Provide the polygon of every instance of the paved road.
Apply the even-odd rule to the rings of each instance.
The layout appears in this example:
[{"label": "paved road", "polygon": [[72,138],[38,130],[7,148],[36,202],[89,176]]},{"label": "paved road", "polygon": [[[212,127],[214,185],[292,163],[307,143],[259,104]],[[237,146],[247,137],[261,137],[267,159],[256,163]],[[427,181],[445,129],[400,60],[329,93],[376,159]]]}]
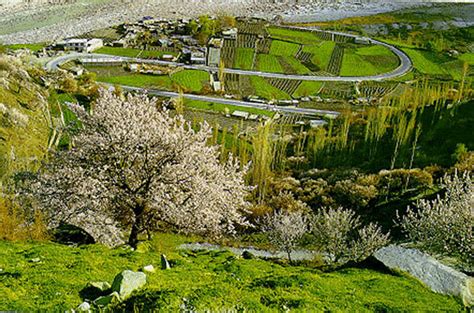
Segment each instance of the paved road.
[{"label": "paved road", "polygon": [[[218,103],[223,104],[251,108],[280,112],[286,113],[301,114],[309,116],[322,116],[327,115],[336,116],[341,113],[335,111],[311,109],[292,107],[287,107],[256,103],[245,101],[200,95],[190,94],[183,94],[182,97],[192,100],[196,100],[214,103]],[[181,94],[175,92],[171,92],[153,89],[146,89],[135,87],[121,85],[122,88],[127,91],[145,91],[149,94],[164,97],[177,97]]]}]

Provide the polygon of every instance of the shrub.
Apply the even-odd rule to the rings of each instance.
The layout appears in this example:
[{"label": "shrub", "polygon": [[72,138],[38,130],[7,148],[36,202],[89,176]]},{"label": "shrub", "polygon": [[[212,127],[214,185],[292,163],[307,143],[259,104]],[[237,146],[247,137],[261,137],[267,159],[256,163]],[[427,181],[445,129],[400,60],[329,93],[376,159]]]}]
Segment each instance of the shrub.
[{"label": "shrub", "polygon": [[48,239],[48,234],[41,213],[38,211],[33,212],[30,216],[21,210],[19,206],[9,199],[0,198],[0,239],[3,240],[15,241],[20,240],[44,240]]},{"label": "shrub", "polygon": [[267,233],[270,240],[276,247],[286,252],[290,263],[292,262],[291,253],[298,245],[303,236],[308,230],[308,222],[304,212],[299,211],[291,212],[283,212],[279,211],[271,215],[267,215],[264,220],[263,230]]},{"label": "shrub", "polygon": [[361,262],[371,255],[380,248],[388,244],[389,240],[389,234],[384,234],[378,225],[371,223],[366,226],[362,226],[360,219],[353,211],[341,208],[336,209],[324,209],[314,216],[311,227],[312,232],[315,238],[316,244],[323,253],[326,253],[329,261],[333,266],[339,266],[351,262]]},{"label": "shrub", "polygon": [[474,197],[474,189],[471,175],[467,172],[461,175],[456,172],[453,176],[446,176],[441,180],[441,185],[445,190],[445,195],[442,197],[438,195],[436,199],[430,201],[424,199],[417,202],[416,209],[409,207],[405,216],[399,218],[401,228],[410,240],[429,252],[440,253],[453,256],[458,256],[467,261],[472,261],[474,253],[474,239],[473,235],[474,221],[473,201]]}]

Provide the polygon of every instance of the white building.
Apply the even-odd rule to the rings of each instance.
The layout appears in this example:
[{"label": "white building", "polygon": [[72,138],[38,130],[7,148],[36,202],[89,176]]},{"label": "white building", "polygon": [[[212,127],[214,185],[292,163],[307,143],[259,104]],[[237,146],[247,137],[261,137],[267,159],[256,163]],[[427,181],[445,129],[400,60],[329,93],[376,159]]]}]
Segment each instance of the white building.
[{"label": "white building", "polygon": [[93,39],[86,39],[70,38],[72,39],[67,39],[63,41],[56,44],[57,47],[60,47],[66,51],[88,52],[86,53],[88,53],[100,48],[103,47],[103,41],[104,40],[95,38]]}]

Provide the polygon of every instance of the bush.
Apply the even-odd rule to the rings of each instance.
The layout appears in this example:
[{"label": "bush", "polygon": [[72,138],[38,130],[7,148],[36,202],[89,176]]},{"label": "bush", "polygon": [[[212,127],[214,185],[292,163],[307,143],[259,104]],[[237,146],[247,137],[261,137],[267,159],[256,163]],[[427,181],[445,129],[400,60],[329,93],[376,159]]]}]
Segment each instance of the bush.
[{"label": "bush", "polygon": [[380,248],[388,244],[389,240],[389,234],[382,233],[381,229],[378,225],[371,223],[366,226],[362,226],[359,218],[353,211],[340,208],[336,209],[324,209],[314,216],[311,227],[312,232],[315,237],[315,241],[321,252],[326,253],[330,264],[334,266],[340,266],[350,262],[361,262],[371,255]]},{"label": "bush", "polygon": [[473,200],[474,198],[474,188],[471,175],[466,171],[462,176],[456,173],[452,176],[445,176],[442,180],[441,185],[445,190],[445,194],[443,197],[439,196],[435,199],[430,201],[426,200],[422,200],[418,201],[415,209],[409,207],[405,216],[399,218],[401,228],[410,240],[417,244],[422,248],[430,252],[439,253],[452,256],[458,256],[467,261],[472,263],[474,252],[474,238],[473,234],[474,222]]},{"label": "bush", "polygon": [[0,239],[3,240],[13,241],[24,240],[44,240],[48,239],[48,234],[42,216],[39,211],[33,212],[31,217],[20,209],[18,205],[9,199],[0,198]]},{"label": "bush", "polygon": [[308,224],[307,219],[304,213],[300,211],[292,212],[283,212],[276,212],[272,215],[267,215],[264,220],[263,230],[267,233],[270,240],[276,247],[283,250],[287,253],[290,263],[292,262],[291,257],[291,253],[298,245],[303,236],[305,235],[308,229]]}]

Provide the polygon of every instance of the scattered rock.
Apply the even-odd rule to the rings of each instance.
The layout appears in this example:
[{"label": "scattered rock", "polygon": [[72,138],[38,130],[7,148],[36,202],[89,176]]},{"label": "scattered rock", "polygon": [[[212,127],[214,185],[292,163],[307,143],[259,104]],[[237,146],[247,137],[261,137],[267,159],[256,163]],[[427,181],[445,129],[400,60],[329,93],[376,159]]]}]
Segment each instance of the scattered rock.
[{"label": "scattered rock", "polygon": [[103,292],[109,290],[111,287],[110,283],[106,282],[89,282],[88,284],[88,288],[89,287],[95,288]]},{"label": "scattered rock", "polygon": [[441,263],[430,256],[416,249],[410,249],[395,245],[391,245],[378,250],[373,256],[390,269],[396,269],[407,272],[421,281],[429,287],[433,292],[461,297],[466,306],[470,306],[474,305],[474,278],[470,277],[465,274],[460,272]]},{"label": "scattered rock", "polygon": [[91,309],[91,305],[87,302],[86,301],[84,302],[78,306],[76,310],[78,311],[76,312],[89,312]]},{"label": "scattered rock", "polygon": [[128,270],[126,270],[116,276],[113,282],[112,287],[112,291],[117,292],[122,300],[123,300],[130,296],[134,291],[139,289],[146,284],[146,275],[142,272],[135,272]]},{"label": "scattered rock", "polygon": [[161,256],[161,267],[163,270],[167,270],[171,268],[171,267],[165,255],[163,253]]},{"label": "scattered rock", "polygon": [[156,271],[156,270],[153,265],[148,265],[143,267],[143,271],[146,272],[155,273]]},{"label": "scattered rock", "polygon": [[40,263],[41,261],[41,259],[39,258],[34,258],[29,261],[32,263]]},{"label": "scattered rock", "polygon": [[253,254],[246,250],[242,253],[242,257],[245,259],[253,259],[256,257]]},{"label": "scattered rock", "polygon": [[106,296],[102,296],[93,301],[96,306],[102,307],[105,307],[111,304],[120,302],[120,296],[118,292],[112,292],[112,293]]}]

